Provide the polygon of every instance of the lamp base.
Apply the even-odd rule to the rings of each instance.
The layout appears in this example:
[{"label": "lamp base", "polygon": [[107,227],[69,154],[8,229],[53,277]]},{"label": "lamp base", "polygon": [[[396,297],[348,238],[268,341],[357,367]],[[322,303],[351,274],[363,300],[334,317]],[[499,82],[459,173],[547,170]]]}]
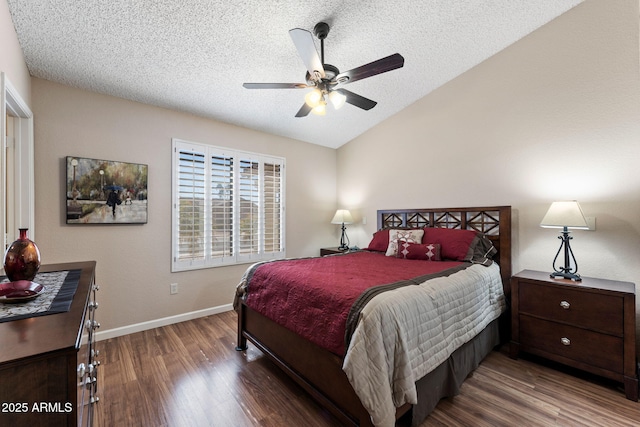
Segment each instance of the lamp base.
[{"label": "lamp base", "polygon": [[[581,277],[577,274],[578,268],[577,262],[570,246],[570,241],[572,238],[569,234],[568,227],[564,226],[560,236],[557,237],[561,240],[561,244],[555,257],[553,263],[554,272],[550,274],[550,278],[562,278],[577,281],[582,281]],[[560,253],[564,247],[564,267],[556,267],[556,262]],[[572,259],[575,268],[571,268],[570,259]]]},{"label": "lamp base", "polygon": [[582,278],[578,274],[566,272],[555,272],[550,274],[550,278],[554,279],[555,278],[560,278],[569,279],[575,281],[582,281]]},{"label": "lamp base", "polygon": [[348,244],[349,240],[346,234],[346,228],[344,223],[342,223],[341,230],[342,230],[341,235],[340,244],[338,248],[339,251],[347,251],[349,250],[349,246]]}]

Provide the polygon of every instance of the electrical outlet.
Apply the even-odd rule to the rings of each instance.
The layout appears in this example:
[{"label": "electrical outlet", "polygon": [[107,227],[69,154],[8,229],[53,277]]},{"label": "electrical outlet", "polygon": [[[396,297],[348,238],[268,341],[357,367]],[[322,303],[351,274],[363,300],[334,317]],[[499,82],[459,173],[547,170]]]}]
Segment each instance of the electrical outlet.
[{"label": "electrical outlet", "polygon": [[178,283],[174,283],[170,284],[170,294],[173,295],[178,293]]}]

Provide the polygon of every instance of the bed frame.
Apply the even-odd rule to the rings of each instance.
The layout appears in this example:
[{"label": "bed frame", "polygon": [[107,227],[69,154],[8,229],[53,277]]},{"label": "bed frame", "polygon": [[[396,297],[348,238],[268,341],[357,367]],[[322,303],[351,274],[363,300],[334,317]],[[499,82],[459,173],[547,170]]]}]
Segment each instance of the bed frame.
[{"label": "bed frame", "polygon": [[[238,343],[236,350],[246,350],[248,339],[305,390],[321,405],[327,409],[345,425],[360,426],[372,426],[369,414],[361,403],[342,368],[342,358],[302,338],[293,332],[281,326],[250,308],[242,301],[238,308]],[[409,227],[434,227],[477,230],[491,239],[498,252],[494,259],[500,264],[503,286],[508,300],[510,292],[509,280],[511,276],[511,206],[498,206],[496,207],[475,207],[459,208],[380,210],[377,212],[378,228]],[[411,405],[406,404],[396,410],[396,418],[399,418],[411,409]]]}]

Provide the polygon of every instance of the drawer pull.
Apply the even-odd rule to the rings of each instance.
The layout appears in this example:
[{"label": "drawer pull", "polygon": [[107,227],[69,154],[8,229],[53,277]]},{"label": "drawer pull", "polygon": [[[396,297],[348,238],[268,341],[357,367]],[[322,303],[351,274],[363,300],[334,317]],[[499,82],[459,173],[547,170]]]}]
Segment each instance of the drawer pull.
[{"label": "drawer pull", "polygon": [[565,337],[564,337],[562,338],[561,339],[561,343],[566,346],[569,346],[571,343],[570,339],[569,339]]},{"label": "drawer pull", "polygon": [[565,309],[569,309],[570,307],[570,303],[566,301],[562,300],[564,301],[561,301],[560,304],[561,308]]},{"label": "drawer pull", "polygon": [[92,386],[96,383],[97,383],[97,377],[90,377],[85,379],[85,386],[87,389],[91,389]]}]

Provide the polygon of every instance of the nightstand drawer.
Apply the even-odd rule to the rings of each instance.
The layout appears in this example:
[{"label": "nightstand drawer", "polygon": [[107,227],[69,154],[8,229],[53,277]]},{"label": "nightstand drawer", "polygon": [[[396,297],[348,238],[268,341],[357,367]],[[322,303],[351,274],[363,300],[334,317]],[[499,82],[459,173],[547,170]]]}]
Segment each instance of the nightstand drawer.
[{"label": "nightstand drawer", "polygon": [[611,294],[607,295],[588,292],[581,289],[573,289],[568,286],[551,286],[547,284],[542,285],[522,280],[519,284],[519,312],[545,318],[549,320],[567,323],[580,327],[619,336],[623,336],[623,319],[624,313],[623,298]]},{"label": "nightstand drawer", "polygon": [[520,320],[520,345],[527,351],[535,352],[536,349],[611,371],[621,372],[623,368],[623,339],[609,335],[594,332],[566,325],[521,315]]}]

